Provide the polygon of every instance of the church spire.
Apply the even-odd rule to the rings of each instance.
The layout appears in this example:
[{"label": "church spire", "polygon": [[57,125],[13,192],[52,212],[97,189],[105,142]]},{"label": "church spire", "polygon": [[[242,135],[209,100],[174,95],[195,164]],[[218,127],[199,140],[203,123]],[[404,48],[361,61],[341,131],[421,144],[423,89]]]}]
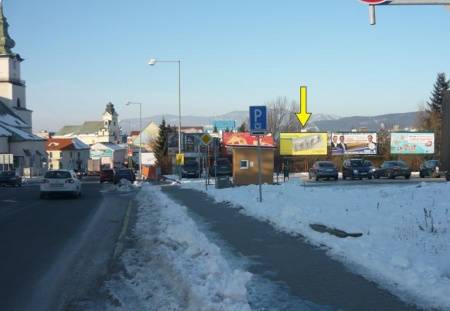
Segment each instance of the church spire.
[{"label": "church spire", "polygon": [[0,55],[12,55],[10,56],[16,55],[12,52],[12,48],[16,47],[15,46],[15,43],[13,39],[9,36],[8,29],[9,25],[3,11],[3,2],[4,1],[0,0]]}]

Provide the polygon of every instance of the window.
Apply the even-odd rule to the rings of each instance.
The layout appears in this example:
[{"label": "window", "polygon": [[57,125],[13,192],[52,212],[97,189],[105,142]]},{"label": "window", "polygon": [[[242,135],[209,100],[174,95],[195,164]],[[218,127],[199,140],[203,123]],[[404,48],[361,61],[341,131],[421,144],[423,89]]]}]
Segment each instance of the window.
[{"label": "window", "polygon": [[53,155],[53,153],[51,152],[49,152],[49,158],[51,159]]},{"label": "window", "polygon": [[63,154],[64,153],[60,152],[60,158],[63,158]]},{"label": "window", "polygon": [[241,160],[240,163],[240,169],[248,169],[249,167],[249,161],[247,160]]},{"label": "window", "polygon": [[21,102],[19,97],[17,100],[16,106],[17,104],[17,108],[21,108]]}]

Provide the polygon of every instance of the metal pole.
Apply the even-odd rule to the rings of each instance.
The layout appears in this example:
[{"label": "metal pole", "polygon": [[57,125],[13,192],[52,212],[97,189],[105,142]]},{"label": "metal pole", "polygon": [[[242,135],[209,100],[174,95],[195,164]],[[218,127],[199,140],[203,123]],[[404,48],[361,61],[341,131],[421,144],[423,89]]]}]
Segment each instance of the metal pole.
[{"label": "metal pole", "polygon": [[375,5],[369,5],[369,13],[370,25],[376,25],[376,10]]},{"label": "metal pole", "polygon": [[259,202],[262,202],[262,181],[261,162],[261,150],[260,135],[257,135],[258,147],[257,151],[258,155],[258,175],[259,193]]},{"label": "metal pole", "polygon": [[140,117],[138,118],[140,119],[139,124],[140,129],[139,138],[140,145],[139,146],[139,173],[141,180],[142,178],[142,103],[140,103],[139,106],[140,107],[139,112]]},{"label": "metal pole", "polygon": [[[179,112],[178,129],[179,138],[178,143],[178,150],[180,155],[181,153],[181,60],[178,60],[178,108]],[[181,180],[181,168],[180,166],[178,167],[180,180]]]},{"label": "metal pole", "polygon": [[217,141],[214,137],[214,170],[215,184],[217,188]]}]

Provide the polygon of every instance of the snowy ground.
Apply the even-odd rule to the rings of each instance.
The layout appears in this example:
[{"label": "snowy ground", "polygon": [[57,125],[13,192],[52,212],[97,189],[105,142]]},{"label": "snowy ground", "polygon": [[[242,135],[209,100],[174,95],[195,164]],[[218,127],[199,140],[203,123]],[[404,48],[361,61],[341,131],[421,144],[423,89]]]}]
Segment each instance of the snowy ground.
[{"label": "snowy ground", "polygon": [[[386,185],[310,187],[301,186],[297,179],[280,186],[271,186],[267,185],[263,186],[264,203],[257,203],[258,186],[251,186],[218,190],[209,186],[208,194],[218,201],[225,201],[244,208],[243,213],[271,223],[275,227],[294,235],[301,234],[313,244],[326,246],[331,256],[345,263],[348,267],[381,285],[408,302],[413,302],[425,308],[433,308],[450,311],[450,183],[424,183],[417,185]],[[309,224],[321,224],[349,232],[362,233],[363,237],[342,239],[331,235],[312,231]],[[205,185],[199,181],[186,181],[183,187],[205,191]]]},{"label": "snowy ground", "polygon": [[134,234],[137,240],[135,246],[125,252],[121,258],[125,271],[116,275],[105,284],[109,302],[106,309],[113,310],[232,310],[240,311],[251,310],[248,303],[246,284],[251,280],[251,275],[246,272],[232,269],[222,255],[219,247],[211,243],[204,234],[199,231],[194,222],[187,214],[186,208],[175,203],[160,191],[160,187],[144,184],[138,196],[139,203],[136,228]]}]

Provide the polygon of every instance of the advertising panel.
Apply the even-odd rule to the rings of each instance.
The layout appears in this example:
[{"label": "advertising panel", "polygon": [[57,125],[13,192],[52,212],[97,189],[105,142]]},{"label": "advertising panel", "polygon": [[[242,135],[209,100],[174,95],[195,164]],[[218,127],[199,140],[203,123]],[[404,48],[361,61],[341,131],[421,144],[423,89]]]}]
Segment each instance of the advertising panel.
[{"label": "advertising panel", "polygon": [[327,143],[328,139],[328,133],[280,133],[280,154],[284,156],[291,156],[314,155],[327,155],[328,149],[327,151],[328,145]]},{"label": "advertising panel", "polygon": [[[257,137],[252,135],[248,132],[242,133],[232,133],[225,132],[223,135],[223,141],[224,145],[229,146],[257,146]],[[272,135],[268,134],[270,135],[261,136],[260,140],[261,142],[261,146],[270,147],[274,147],[274,141]]]},{"label": "advertising panel", "polygon": [[331,147],[331,151],[332,155],[376,155],[378,150],[377,139],[377,133],[332,133],[330,141]]},{"label": "advertising panel", "polygon": [[391,154],[434,154],[435,150],[435,138],[434,133],[391,133]]}]

